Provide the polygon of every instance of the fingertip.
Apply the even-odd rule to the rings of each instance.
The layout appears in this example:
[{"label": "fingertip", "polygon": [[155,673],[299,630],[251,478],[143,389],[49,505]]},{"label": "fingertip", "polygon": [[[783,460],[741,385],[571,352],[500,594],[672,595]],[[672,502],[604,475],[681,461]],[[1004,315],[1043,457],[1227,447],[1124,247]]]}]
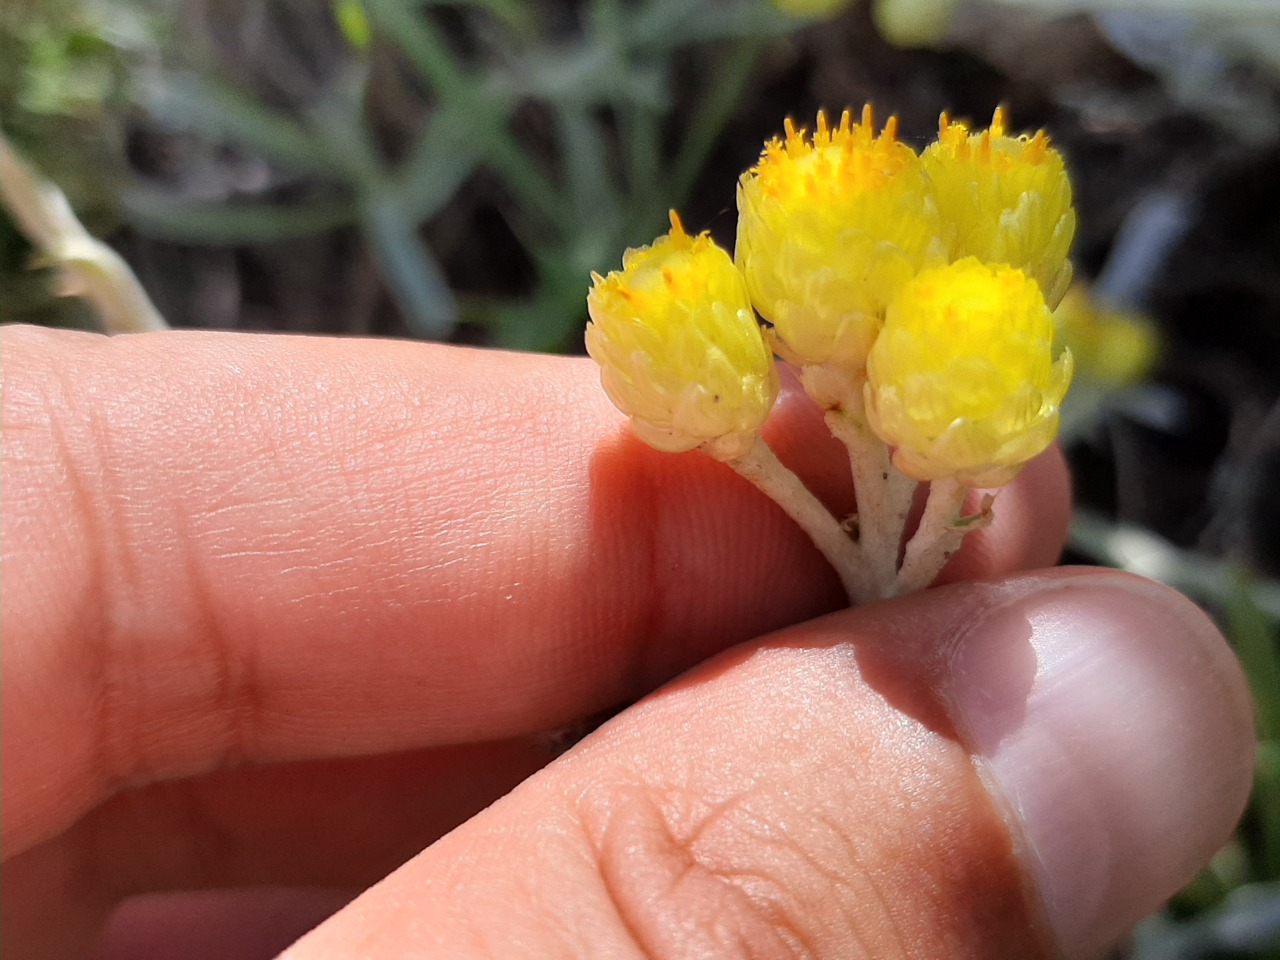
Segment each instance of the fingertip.
[{"label": "fingertip", "polygon": [[971,740],[980,769],[1011,824],[1020,855],[1043,904],[1047,921],[1067,957],[1093,957],[1192,878],[1227,839],[1242,812],[1252,784],[1254,742],[1250,697],[1240,666],[1210,619],[1182,595],[1154,582],[1111,571],[1046,578],[1030,593],[984,616],[957,645],[951,662],[950,695],[957,722]]},{"label": "fingertip", "polygon": [[395,951],[431,947],[464,956],[480,929],[488,952],[570,939],[585,953],[637,947],[655,955],[726,955],[734,944],[803,943],[814,956],[1041,956],[1092,957],[1188,879],[1228,835],[1248,792],[1252,744],[1249,703],[1240,671],[1218,632],[1191,604],[1162,587],[1109,571],[1063,570],[938,590],[836,614],[730,651],[637,705],[388,880],[301,945],[295,957],[324,955],[339,945]]}]

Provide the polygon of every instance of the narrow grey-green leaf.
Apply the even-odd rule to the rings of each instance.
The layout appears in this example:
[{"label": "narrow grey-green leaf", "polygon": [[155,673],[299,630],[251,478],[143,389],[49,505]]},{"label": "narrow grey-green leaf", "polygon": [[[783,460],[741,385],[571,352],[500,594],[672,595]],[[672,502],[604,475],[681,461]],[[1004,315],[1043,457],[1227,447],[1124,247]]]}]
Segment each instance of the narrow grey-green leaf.
[{"label": "narrow grey-green leaf", "polygon": [[473,123],[455,110],[441,109],[434,114],[409,155],[395,174],[396,187],[403,198],[409,218],[420,222],[431,217],[447,204],[461,186],[477,170],[479,154],[473,135]]},{"label": "narrow grey-green leaf", "polygon": [[457,303],[438,263],[420,236],[416,222],[410,219],[397,194],[387,193],[362,204],[361,226],[370,244],[381,273],[412,331],[418,336],[429,339],[444,339],[454,330],[458,319]]},{"label": "narrow grey-green leaf", "polygon": [[353,222],[357,215],[354,203],[338,201],[317,202],[295,207],[262,201],[227,203],[194,203],[161,191],[146,189],[133,189],[123,193],[122,202],[127,219],[152,237],[179,242],[215,246],[272,242],[315,235]]},{"label": "narrow grey-green leaf", "polygon": [[561,104],[556,109],[564,168],[564,186],[569,195],[579,222],[587,229],[593,224],[612,224],[618,218],[619,198],[610,170],[609,153],[599,128],[587,111],[578,107]]},{"label": "narrow grey-green leaf", "polygon": [[247,150],[295,171],[336,175],[340,173],[325,150],[295,118],[265,106],[226,84],[191,74],[170,74],[153,79],[143,86],[143,104],[158,117],[177,128],[197,133],[207,138],[229,140]]}]

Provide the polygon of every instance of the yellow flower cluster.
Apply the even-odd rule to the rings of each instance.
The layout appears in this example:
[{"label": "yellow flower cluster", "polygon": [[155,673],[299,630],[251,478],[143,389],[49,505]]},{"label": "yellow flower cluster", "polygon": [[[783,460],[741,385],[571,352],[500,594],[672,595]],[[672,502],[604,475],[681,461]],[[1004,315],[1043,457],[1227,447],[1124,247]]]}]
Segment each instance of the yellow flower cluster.
[{"label": "yellow flower cluster", "polygon": [[[868,106],[856,124],[847,110],[833,128],[821,112],[811,135],[787,121],[784,136],[767,142],[759,160],[739,181],[736,252],[733,262],[705,236],[688,237],[673,214],[673,231],[650,247],[626,252],[622,271],[594,277],[587,342],[611,399],[634,420],[639,436],[666,450],[684,450],[726,435],[745,445],[765,418],[777,390],[771,351],[799,365],[841,370],[862,387],[867,419],[905,474],[922,481],[953,477],[967,484],[1003,484],[1052,441],[1072,369],[1069,354],[1053,360],[1051,311],[1070,284],[1069,248],[1075,225],[1071,189],[1061,157],[1044,134],[1009,136],[999,109],[989,129],[974,132],[943,114],[937,140],[920,154],[898,139],[893,118],[877,132]],[[768,347],[756,328],[753,309],[767,322]]]}]

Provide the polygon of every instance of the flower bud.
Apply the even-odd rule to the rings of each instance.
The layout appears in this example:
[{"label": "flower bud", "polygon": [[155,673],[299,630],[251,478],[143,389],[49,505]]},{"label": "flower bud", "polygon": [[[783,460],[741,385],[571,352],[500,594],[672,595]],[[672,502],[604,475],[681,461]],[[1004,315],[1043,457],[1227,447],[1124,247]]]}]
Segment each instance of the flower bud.
[{"label": "flower bud", "polygon": [[941,216],[952,232],[951,251],[953,260],[971,256],[988,263],[1004,263],[1024,271],[1038,282],[1051,309],[1059,303],[1070,284],[1072,272],[1068,256],[1076,225],[1071,186],[1061,156],[1042,129],[1033,136],[1006,136],[1004,110],[997,107],[990,129],[971,134],[965,124],[951,121],[945,112],[940,119],[938,139],[923,152],[920,159]]},{"label": "flower bud", "polygon": [[873,431],[893,449],[893,462],[904,473],[920,481],[953,477],[971,487],[992,487],[1009,482],[1024,463],[1044,450],[1053,441],[1059,425],[1059,407],[1071,379],[1072,360],[1067,350],[1054,362],[1052,355],[1054,322],[1037,283],[1020,270],[967,258],[947,266],[928,269],[904,286],[888,310],[884,327],[869,355],[865,393],[868,419]]},{"label": "flower bud", "polygon": [[602,277],[595,273],[588,299],[587,351],[601,367],[601,383],[612,402],[631,419],[634,433],[645,442],[666,452],[683,452],[714,440],[723,459],[746,451],[769,412],[778,392],[778,373],[750,303],[742,277],[729,256],[705,234],[689,237],[673,210],[671,232],[647,247],[625,251],[622,269]]},{"label": "flower bud", "polygon": [[897,290],[926,263],[945,259],[937,212],[930,198],[915,151],[896,139],[896,122],[892,118],[879,135],[874,134],[869,106],[857,125],[847,110],[833,130],[821,112],[811,139],[787,121],[785,138],[768,142],[757,165],[743,175],[738,186],[738,226],[735,258],[744,275],[753,304],[772,328],[779,351],[788,359],[807,364],[829,363],[860,370],[883,319],[883,311]]}]

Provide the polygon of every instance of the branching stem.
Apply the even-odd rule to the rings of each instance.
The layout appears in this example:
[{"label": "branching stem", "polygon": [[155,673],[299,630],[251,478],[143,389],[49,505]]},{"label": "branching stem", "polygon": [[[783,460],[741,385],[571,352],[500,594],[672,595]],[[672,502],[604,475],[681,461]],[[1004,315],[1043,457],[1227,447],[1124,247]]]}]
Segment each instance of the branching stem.
[{"label": "branching stem", "polygon": [[872,431],[867,421],[863,397],[864,372],[850,373],[832,368],[811,366],[803,368],[802,379],[807,391],[827,412],[825,418],[831,432],[847,448],[856,492],[858,542],[868,567],[874,600],[895,596],[895,585],[904,527],[916,484],[891,465],[888,447]]},{"label": "branching stem", "polygon": [[897,575],[893,595],[903,595],[928,587],[960,545],[966,533],[990,521],[990,498],[983,506],[983,511],[973,518],[961,518],[968,487],[952,478],[931,481],[926,505],[917,530],[907,545],[902,566]]},{"label": "branching stem", "polygon": [[865,603],[875,598],[874,587],[868,577],[868,568],[859,545],[852,540],[837,519],[791,470],[781,463],[763,440],[757,437],[745,454],[729,458],[719,455],[713,442],[704,446],[704,450],[717,459],[721,459],[773,500],[801,527],[836,571],[852,603]]}]

